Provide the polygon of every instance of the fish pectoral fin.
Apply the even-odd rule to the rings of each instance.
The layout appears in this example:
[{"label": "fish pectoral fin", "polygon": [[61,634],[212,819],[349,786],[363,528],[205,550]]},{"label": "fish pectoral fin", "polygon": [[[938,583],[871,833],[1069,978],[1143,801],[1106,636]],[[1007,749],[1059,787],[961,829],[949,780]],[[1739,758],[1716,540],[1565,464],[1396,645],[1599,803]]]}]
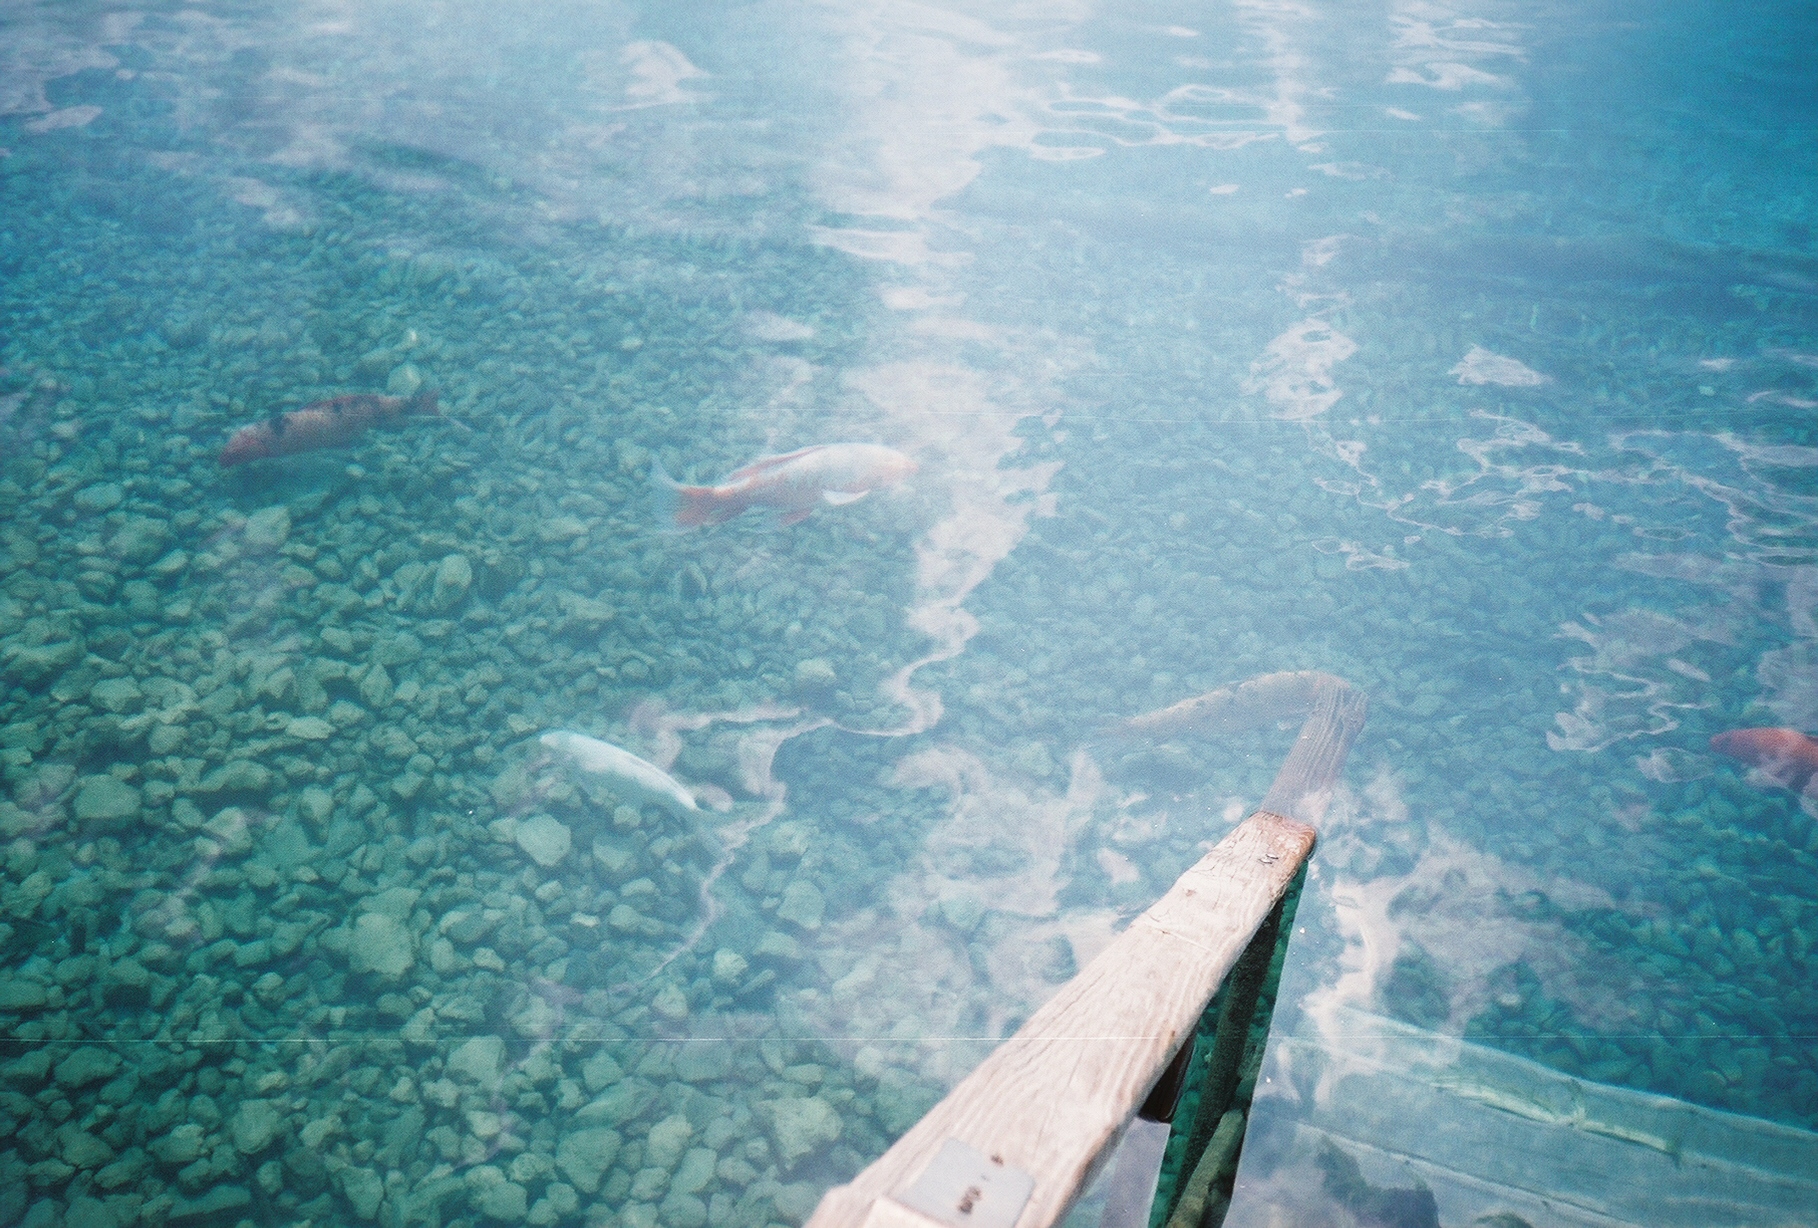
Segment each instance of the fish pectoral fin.
[{"label": "fish pectoral fin", "polygon": [[821,497],[828,504],[834,506],[841,506],[855,502],[865,497],[870,491],[852,492],[829,490],[823,492]]},{"label": "fish pectoral fin", "polygon": [[783,526],[790,526],[798,524],[807,519],[811,514],[813,509],[811,507],[788,512],[781,515],[778,523]]}]

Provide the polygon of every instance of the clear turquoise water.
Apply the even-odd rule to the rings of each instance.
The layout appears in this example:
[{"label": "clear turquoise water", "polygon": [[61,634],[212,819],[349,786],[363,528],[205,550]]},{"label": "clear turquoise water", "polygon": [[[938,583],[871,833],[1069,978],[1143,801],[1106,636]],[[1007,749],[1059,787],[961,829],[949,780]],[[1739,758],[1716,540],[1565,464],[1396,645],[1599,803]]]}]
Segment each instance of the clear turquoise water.
[{"label": "clear turquoise water", "polygon": [[[799,1223],[824,1187],[857,1171],[1262,796],[1293,735],[1276,726],[1128,752],[1096,740],[1110,721],[1275,670],[1329,670],[1368,693],[1371,714],[1323,833],[1303,963],[1314,995],[1496,1045],[1574,1075],[1818,1128],[1817,807],[1707,749],[1712,733],[1768,724],[1818,731],[1818,287],[1809,11],[1516,5],[1102,10],[418,4],[149,7],[0,5],[0,738],[5,1054],[0,1224],[267,1221]],[[785,528],[760,515],[682,535],[657,520],[647,470],[711,482],[760,454],[844,439],[889,443],[921,463],[913,482]],[[446,411],[329,451],[223,471],[215,457],[233,429],[325,396],[435,386]],[[608,787],[539,757],[534,734],[562,727],[627,745],[705,792],[699,816],[624,809]],[[544,866],[516,838],[539,815],[570,831],[571,852]]]}]

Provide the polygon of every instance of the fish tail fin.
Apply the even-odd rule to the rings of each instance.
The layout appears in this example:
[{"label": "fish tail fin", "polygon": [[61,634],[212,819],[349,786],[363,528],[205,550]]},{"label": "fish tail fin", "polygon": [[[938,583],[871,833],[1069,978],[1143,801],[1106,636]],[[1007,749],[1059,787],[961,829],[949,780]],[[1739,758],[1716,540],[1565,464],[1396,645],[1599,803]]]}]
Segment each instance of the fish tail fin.
[{"label": "fish tail fin", "polygon": [[659,520],[675,528],[681,529],[719,523],[728,518],[711,487],[684,485],[673,479],[659,460],[653,460],[651,475],[652,500]]}]

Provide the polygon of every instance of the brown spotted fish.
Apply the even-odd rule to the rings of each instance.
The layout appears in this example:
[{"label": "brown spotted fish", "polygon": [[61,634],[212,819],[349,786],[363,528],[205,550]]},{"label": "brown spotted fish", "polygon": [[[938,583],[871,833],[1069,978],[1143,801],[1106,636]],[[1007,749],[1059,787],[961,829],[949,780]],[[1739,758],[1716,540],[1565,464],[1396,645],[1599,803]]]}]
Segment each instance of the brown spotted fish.
[{"label": "brown spotted fish", "polygon": [[315,403],[287,413],[274,414],[266,420],[240,428],[230,438],[218,459],[224,468],[255,460],[349,445],[369,428],[406,415],[438,415],[437,394],[429,389],[411,397],[394,397],[372,394],[350,394]]}]

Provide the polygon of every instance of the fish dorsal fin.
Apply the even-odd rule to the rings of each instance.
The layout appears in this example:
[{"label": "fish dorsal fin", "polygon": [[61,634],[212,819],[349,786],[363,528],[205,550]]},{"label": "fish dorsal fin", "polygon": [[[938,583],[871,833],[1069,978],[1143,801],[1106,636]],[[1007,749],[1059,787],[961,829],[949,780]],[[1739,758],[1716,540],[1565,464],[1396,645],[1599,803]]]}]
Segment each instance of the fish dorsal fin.
[{"label": "fish dorsal fin", "polygon": [[864,498],[870,492],[866,491],[853,492],[830,490],[822,492],[822,499],[828,504],[834,506],[841,506],[852,503]]}]

